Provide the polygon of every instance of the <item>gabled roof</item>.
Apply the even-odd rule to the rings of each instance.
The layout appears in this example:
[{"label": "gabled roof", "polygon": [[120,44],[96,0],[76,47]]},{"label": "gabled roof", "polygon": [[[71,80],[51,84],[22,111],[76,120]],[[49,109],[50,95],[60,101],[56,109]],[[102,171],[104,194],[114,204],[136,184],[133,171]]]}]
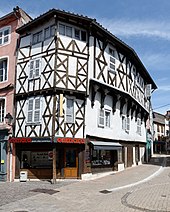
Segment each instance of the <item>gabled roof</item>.
[{"label": "gabled roof", "polygon": [[25,31],[30,29],[33,27],[35,27],[40,24],[44,21],[48,20],[50,18],[55,17],[55,16],[59,18],[66,17],[68,21],[70,19],[75,20],[75,23],[83,22],[82,23],[90,28],[94,28],[96,33],[97,32],[100,33],[104,38],[104,39],[113,41],[115,45],[116,46],[120,49],[127,54],[128,54],[129,58],[133,58],[133,59],[138,66],[140,67],[140,71],[143,77],[145,77],[146,80],[148,84],[152,84],[152,89],[157,89],[157,87],[155,83],[148,72],[138,56],[134,49],[129,46],[110,32],[97,22],[96,19],[89,18],[89,17],[73,13],[64,11],[65,10],[53,9],[52,9],[47,12],[39,16],[30,22],[19,28],[17,31],[20,34],[24,33]]},{"label": "gabled roof", "polygon": [[6,25],[7,24],[11,22],[12,21],[17,20],[17,19],[22,17],[23,18],[28,20],[24,20],[27,22],[32,20],[32,18],[23,10],[17,6],[14,8],[13,7],[13,11],[1,17],[0,18],[0,26]]}]

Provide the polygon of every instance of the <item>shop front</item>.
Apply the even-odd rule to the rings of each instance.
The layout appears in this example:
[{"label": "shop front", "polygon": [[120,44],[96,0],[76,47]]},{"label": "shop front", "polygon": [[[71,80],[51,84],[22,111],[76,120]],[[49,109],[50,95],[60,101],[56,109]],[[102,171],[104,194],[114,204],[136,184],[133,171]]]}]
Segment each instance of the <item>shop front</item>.
[{"label": "shop front", "polygon": [[50,138],[43,139],[27,138],[13,138],[10,142],[14,144],[16,149],[15,158],[15,179],[19,179],[21,171],[26,171],[29,179],[53,179],[53,148],[56,148],[56,167],[55,165],[56,171],[56,178],[80,178],[81,174],[83,170],[83,158],[84,144],[84,140],[80,139],[62,138],[56,138],[54,143]]},{"label": "shop front", "polygon": [[122,162],[122,145],[119,143],[107,141],[102,141],[90,140],[91,164],[91,169],[92,173],[104,172],[109,171],[118,171],[119,168],[124,166]]}]

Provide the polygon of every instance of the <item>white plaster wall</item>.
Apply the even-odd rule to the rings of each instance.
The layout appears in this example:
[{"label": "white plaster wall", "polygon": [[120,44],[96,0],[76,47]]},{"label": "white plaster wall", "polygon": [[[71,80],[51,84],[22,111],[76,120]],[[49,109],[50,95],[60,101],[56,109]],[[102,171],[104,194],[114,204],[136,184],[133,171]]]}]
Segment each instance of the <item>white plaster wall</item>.
[{"label": "white plaster wall", "polygon": [[[98,126],[98,118],[100,107],[100,95],[98,92],[95,97],[95,102],[93,108],[91,106],[91,102],[89,98],[87,99],[86,112],[86,129],[85,133],[88,135],[111,139],[119,140],[123,140],[135,142],[146,142],[146,133],[144,121],[142,124],[141,129],[141,135],[137,134],[137,123],[134,117],[132,120],[130,115],[130,129],[129,133],[125,132],[122,128],[122,117],[120,114],[120,104],[118,101],[116,112],[113,114],[111,111],[111,127],[109,128],[102,128]],[[112,111],[112,97],[108,95],[105,99],[105,101],[104,108]],[[124,110],[127,109],[125,105]]]}]

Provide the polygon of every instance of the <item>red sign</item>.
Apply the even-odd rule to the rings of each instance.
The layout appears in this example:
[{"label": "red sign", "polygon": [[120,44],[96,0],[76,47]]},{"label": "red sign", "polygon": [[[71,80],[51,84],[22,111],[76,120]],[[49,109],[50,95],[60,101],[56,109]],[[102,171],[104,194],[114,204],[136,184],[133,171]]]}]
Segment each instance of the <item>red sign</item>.
[{"label": "red sign", "polygon": [[8,141],[10,141],[10,143],[31,143],[32,141],[32,139],[30,138],[12,138]]},{"label": "red sign", "polygon": [[57,138],[57,142],[60,143],[68,143],[81,144],[85,144],[85,139],[77,138]]}]

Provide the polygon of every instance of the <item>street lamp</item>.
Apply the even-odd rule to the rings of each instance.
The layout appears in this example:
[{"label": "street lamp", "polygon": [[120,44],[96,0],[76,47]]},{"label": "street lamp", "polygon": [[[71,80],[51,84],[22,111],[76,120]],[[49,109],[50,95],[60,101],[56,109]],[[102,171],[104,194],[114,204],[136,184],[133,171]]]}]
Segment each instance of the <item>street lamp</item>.
[{"label": "street lamp", "polygon": [[6,124],[11,125],[12,123],[13,118],[11,114],[9,113],[7,113],[5,117],[5,120]]}]

